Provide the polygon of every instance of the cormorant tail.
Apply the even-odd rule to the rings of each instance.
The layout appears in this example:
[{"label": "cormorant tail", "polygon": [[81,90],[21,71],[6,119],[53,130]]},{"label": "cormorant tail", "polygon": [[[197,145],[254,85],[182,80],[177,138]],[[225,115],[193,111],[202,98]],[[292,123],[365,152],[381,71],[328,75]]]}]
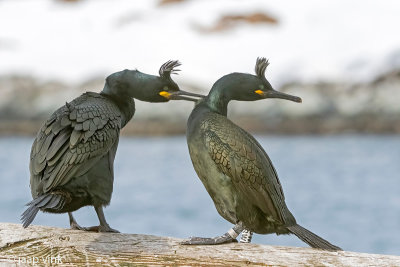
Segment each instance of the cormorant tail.
[{"label": "cormorant tail", "polygon": [[292,226],[287,227],[288,230],[295,235],[301,240],[306,243],[313,248],[319,248],[321,249],[333,251],[342,250],[341,248],[334,245],[308,230],[297,224]]},{"label": "cormorant tail", "polygon": [[32,222],[37,214],[39,210],[51,209],[56,210],[63,208],[65,202],[65,198],[63,195],[57,194],[50,193],[42,195],[41,195],[37,197],[25,205],[29,207],[22,213],[21,218],[22,223],[24,228],[28,227]]}]

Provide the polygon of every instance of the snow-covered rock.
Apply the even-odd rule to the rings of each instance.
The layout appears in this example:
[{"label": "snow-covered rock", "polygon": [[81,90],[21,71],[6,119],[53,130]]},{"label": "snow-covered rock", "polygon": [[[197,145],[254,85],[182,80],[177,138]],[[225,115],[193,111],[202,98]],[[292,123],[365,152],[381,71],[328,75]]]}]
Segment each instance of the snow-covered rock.
[{"label": "snow-covered rock", "polygon": [[[137,68],[146,73],[156,74],[161,64],[170,59],[182,60],[182,73],[174,78],[182,89],[206,93],[218,78],[232,72],[253,72],[255,61],[258,56],[270,58],[267,76],[272,85],[277,89],[302,97],[302,104],[278,100],[259,101],[251,104],[232,102],[229,113],[233,119],[255,129],[268,130],[271,124],[276,129],[298,129],[303,127],[305,132],[315,129],[345,129],[397,131],[393,125],[400,113],[399,99],[400,39],[397,28],[400,23],[400,2],[395,0],[381,1],[354,0],[350,2],[345,0],[329,1],[307,0],[303,1],[283,0],[279,1],[263,0],[234,1],[230,0],[192,0],[176,1],[146,0],[117,0],[113,1],[85,0],[71,2],[48,0],[0,0],[0,119],[42,119],[61,105],[86,91],[101,91],[106,75],[120,70]],[[181,102],[155,105],[137,101],[136,121],[176,122],[184,129],[184,122],[192,108],[192,103]]]},{"label": "snow-covered rock", "polygon": [[[126,68],[138,68],[146,72],[156,73],[160,65],[168,59],[178,59],[182,61],[182,74],[178,79],[187,83],[194,82],[208,89],[222,75],[235,71],[251,73],[257,56],[269,57],[272,64],[268,70],[268,78],[277,87],[289,82],[348,81],[371,81],[380,75],[400,66],[400,37],[398,33],[400,2],[395,0],[379,1],[354,0],[350,2],[345,0],[330,1],[306,0],[302,1],[284,0],[279,1],[261,0],[234,1],[230,0],[188,0],[160,6],[160,0],[117,0],[113,1],[85,0],[72,3],[50,0],[1,0],[0,5],[0,74],[26,74],[44,79],[64,80],[69,83],[80,83],[94,76],[102,76]],[[243,18],[221,31],[199,31],[216,27],[225,18]],[[273,18],[277,23],[252,23],[252,13]]]}]

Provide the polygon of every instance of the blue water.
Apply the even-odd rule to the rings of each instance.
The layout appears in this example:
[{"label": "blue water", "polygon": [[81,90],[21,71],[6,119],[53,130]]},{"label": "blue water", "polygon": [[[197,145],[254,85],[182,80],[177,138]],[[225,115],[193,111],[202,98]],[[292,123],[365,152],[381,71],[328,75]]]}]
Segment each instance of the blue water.
[{"label": "blue water", "polygon": [[[285,193],[287,204],[299,223],[346,250],[364,252],[400,255],[400,136],[371,136],[345,135],[343,136],[261,136],[257,137],[270,156],[278,172]],[[225,232],[232,226],[218,215],[209,196],[193,170],[189,157],[184,136],[175,137],[145,138],[122,138],[115,162],[115,180],[113,198],[110,206],[105,209],[106,217],[111,227],[126,233],[138,233],[180,237],[197,236],[215,236]],[[28,160],[32,138],[0,138],[0,221],[17,223],[26,203],[30,200]],[[253,243],[296,246],[306,246],[294,236],[255,235]],[[39,213],[33,224],[68,227],[68,216],[64,214],[59,215]],[[97,225],[98,221],[93,208],[87,207],[75,212],[78,223],[84,226]]]}]

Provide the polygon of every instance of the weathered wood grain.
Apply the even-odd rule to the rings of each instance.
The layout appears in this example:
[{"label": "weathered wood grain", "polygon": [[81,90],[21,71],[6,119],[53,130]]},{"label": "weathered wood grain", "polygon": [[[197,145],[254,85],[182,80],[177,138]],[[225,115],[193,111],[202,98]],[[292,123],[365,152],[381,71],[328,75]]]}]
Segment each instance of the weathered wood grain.
[{"label": "weathered wood grain", "polygon": [[178,244],[183,239],[147,235],[129,234],[89,233],[82,231],[40,226],[31,226],[24,230],[20,224],[0,223],[0,265],[28,266],[37,265],[69,266],[102,265],[115,266],[138,265],[145,266],[149,265],[198,266],[335,266],[400,266],[400,256],[368,254],[343,251],[339,252],[330,252],[308,248],[285,247],[238,243],[214,246],[185,246]]}]

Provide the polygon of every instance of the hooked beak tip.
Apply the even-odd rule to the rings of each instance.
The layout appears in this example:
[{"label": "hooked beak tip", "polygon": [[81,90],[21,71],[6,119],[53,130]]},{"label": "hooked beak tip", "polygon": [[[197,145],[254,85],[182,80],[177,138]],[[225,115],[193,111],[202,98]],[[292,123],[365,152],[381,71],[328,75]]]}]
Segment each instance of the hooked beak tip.
[{"label": "hooked beak tip", "polygon": [[302,103],[302,99],[299,97],[288,94],[281,92],[273,90],[269,90],[265,95],[265,98],[276,98],[283,99],[299,103]]}]

